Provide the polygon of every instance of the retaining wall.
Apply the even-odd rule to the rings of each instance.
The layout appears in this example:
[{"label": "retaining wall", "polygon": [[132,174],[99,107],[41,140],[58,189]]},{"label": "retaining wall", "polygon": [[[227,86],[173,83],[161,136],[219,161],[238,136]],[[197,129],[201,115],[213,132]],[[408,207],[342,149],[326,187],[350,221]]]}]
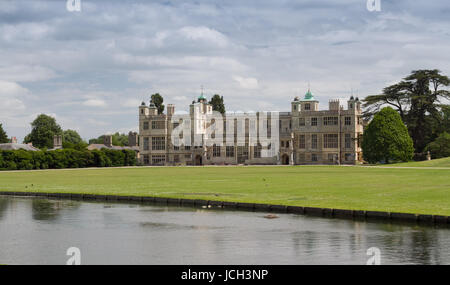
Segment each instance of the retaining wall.
[{"label": "retaining wall", "polygon": [[154,203],[170,205],[186,206],[207,207],[244,210],[269,212],[278,213],[289,213],[320,217],[327,217],[353,219],[376,220],[421,223],[422,224],[429,224],[450,225],[450,216],[386,212],[380,211],[349,210],[312,207],[289,206],[281,205],[250,203],[232,202],[211,200],[167,198],[159,197],[137,196],[104,195],[84,194],[58,193],[26,192],[22,192],[0,191],[0,195],[21,196],[30,196],[79,200],[114,201],[119,201],[145,203]]}]

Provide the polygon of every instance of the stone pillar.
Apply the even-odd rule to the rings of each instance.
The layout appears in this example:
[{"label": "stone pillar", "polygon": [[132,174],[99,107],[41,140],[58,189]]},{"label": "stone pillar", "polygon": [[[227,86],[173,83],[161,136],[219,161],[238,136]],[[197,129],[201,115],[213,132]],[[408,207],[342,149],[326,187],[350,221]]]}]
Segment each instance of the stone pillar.
[{"label": "stone pillar", "polygon": [[113,143],[112,145],[112,135],[105,135],[104,138],[104,144],[108,147],[112,147]]},{"label": "stone pillar", "polygon": [[62,148],[62,136],[60,135],[54,135],[53,144],[53,148],[57,149]]}]

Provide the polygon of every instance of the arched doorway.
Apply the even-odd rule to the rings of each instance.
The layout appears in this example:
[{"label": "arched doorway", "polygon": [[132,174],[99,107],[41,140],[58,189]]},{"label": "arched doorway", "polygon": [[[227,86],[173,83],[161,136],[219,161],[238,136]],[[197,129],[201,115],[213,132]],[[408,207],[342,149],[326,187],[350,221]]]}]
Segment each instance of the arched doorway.
[{"label": "arched doorway", "polygon": [[195,160],[195,165],[202,165],[202,156],[200,155],[196,155]]},{"label": "arched doorway", "polygon": [[289,156],[287,154],[283,154],[282,157],[281,161],[283,165],[289,165]]}]

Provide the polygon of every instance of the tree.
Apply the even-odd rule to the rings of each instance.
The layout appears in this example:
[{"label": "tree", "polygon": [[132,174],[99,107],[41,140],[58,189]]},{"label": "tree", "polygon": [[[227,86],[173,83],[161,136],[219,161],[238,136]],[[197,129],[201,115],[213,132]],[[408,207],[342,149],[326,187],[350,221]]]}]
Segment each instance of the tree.
[{"label": "tree", "polygon": [[8,143],[9,141],[8,137],[6,133],[3,128],[2,124],[0,122],[0,143]]},{"label": "tree", "polygon": [[450,157],[450,134],[446,132],[444,132],[433,142],[429,143],[426,148],[426,150],[430,152],[433,158],[435,158]]},{"label": "tree", "polygon": [[446,87],[450,85],[450,78],[441,74],[439,70],[419,70],[413,71],[399,83],[387,87],[383,89],[383,93],[379,95],[372,95],[365,98],[363,107],[365,107],[364,116],[370,118],[383,106],[390,105],[396,109],[407,126],[415,148],[418,153],[422,152],[425,146],[439,135],[439,128],[434,128],[433,125],[440,125],[442,117],[439,115],[444,105],[440,104],[442,99],[450,99],[450,92],[444,89]]},{"label": "tree", "polygon": [[225,114],[225,107],[224,103],[223,96],[221,96],[217,94],[215,94],[208,103],[212,105],[214,111],[217,111],[221,113],[221,114]]},{"label": "tree", "polygon": [[83,142],[83,141],[80,135],[74,130],[72,130],[68,129],[63,132],[63,142],[68,142],[74,144],[78,144]]},{"label": "tree", "polygon": [[[112,144],[116,146],[128,146],[128,136],[124,134],[119,134],[121,133],[117,132],[116,133],[112,135]],[[105,135],[103,135],[99,137],[95,139],[95,138],[89,140],[89,144],[103,144]]]},{"label": "tree", "polygon": [[397,161],[406,161],[411,160],[414,154],[413,143],[406,127],[402,121],[400,115],[395,110],[390,107],[385,107],[382,110],[375,114],[373,119],[369,124],[363,134],[362,146],[364,159],[370,163],[375,163],[383,161],[386,163]]},{"label": "tree", "polygon": [[158,110],[158,114],[162,114],[165,106],[163,104],[164,99],[163,98],[159,93],[154,93],[156,94],[151,95],[151,101],[154,103]]},{"label": "tree", "polygon": [[60,126],[56,122],[55,118],[44,114],[41,114],[31,123],[32,129],[31,133],[24,138],[24,142],[27,143],[32,142],[34,147],[43,148],[53,148],[53,141],[54,135],[62,135],[62,130]]}]

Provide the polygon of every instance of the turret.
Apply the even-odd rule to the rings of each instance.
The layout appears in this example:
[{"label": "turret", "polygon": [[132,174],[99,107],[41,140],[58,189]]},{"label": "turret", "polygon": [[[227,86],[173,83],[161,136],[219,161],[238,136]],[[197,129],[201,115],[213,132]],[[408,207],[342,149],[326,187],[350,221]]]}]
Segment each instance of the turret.
[{"label": "turret", "polygon": [[141,116],[145,116],[148,115],[148,108],[145,103],[146,102],[142,102],[140,106],[139,107],[139,114],[140,118]]},{"label": "turret", "polygon": [[348,106],[348,110],[355,110],[355,102],[356,102],[353,96],[351,96],[349,100],[347,102]]},{"label": "turret", "polygon": [[154,116],[152,115],[156,115],[158,114],[158,110],[156,106],[153,102],[154,101],[150,100],[149,109],[148,107],[149,113],[149,115]]},{"label": "turret", "polygon": [[315,99],[309,88],[308,90],[304,97],[300,102],[301,102],[301,110],[299,111],[318,111],[318,107],[319,101]]},{"label": "turret", "polygon": [[174,115],[175,111],[175,106],[172,104],[168,104],[167,107],[167,116],[169,116],[169,117]]},{"label": "turret", "polygon": [[300,100],[298,96],[297,95],[291,103],[291,110],[292,114],[298,114],[296,113],[300,112],[301,104],[300,105]]}]

